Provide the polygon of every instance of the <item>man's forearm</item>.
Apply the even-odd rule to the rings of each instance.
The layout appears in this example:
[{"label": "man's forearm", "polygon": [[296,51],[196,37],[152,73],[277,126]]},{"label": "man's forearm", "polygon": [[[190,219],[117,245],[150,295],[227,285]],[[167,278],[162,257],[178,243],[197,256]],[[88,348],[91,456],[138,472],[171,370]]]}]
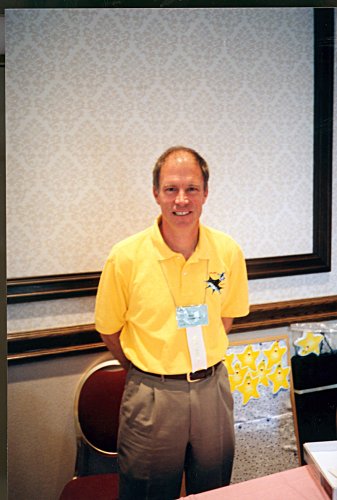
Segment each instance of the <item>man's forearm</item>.
[{"label": "man's forearm", "polygon": [[130,366],[130,362],[125,356],[120,343],[120,333],[122,332],[119,332],[111,335],[107,335],[101,334],[101,337],[103,341],[113,356],[115,358],[119,361],[121,365],[124,369],[128,370]]},{"label": "man's forearm", "polygon": [[227,334],[229,333],[232,327],[233,322],[233,318],[230,318],[222,317],[222,322],[224,326],[225,330]]}]

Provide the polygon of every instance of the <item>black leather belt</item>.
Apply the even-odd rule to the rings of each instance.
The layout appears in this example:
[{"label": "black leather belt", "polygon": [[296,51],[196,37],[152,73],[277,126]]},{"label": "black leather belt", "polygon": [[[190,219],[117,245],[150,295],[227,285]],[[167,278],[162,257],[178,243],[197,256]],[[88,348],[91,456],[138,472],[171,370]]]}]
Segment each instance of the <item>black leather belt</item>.
[{"label": "black leather belt", "polygon": [[221,363],[221,361],[206,369],[198,370],[198,371],[185,374],[181,374],[171,375],[172,374],[164,375],[152,373],[142,370],[134,365],[132,365],[134,369],[142,373],[163,379],[187,380],[189,382],[195,382],[199,380],[204,379],[210,376],[214,375],[217,368]]}]

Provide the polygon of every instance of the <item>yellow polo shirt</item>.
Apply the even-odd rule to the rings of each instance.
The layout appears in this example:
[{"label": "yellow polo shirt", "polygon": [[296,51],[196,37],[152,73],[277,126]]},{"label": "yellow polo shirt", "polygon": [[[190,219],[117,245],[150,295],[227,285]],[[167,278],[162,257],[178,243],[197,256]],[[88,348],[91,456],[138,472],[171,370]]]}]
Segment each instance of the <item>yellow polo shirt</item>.
[{"label": "yellow polo shirt", "polygon": [[126,357],[136,366],[145,371],[162,374],[176,374],[191,372],[191,364],[185,328],[177,328],[176,307],[207,303],[209,321],[208,325],[202,327],[203,337],[207,355],[207,365],[211,366],[223,359],[228,345],[228,339],[220,317],[238,317],[247,315],[249,311],[248,296],[248,285],[245,261],[240,247],[230,236],[200,224],[199,242],[192,256],[186,262],[182,255],[171,250],[164,242],[157,221],[153,226],[120,242],[113,247],[102,272],[96,300],[96,329],[103,334],[112,334],[121,331],[120,342]]}]

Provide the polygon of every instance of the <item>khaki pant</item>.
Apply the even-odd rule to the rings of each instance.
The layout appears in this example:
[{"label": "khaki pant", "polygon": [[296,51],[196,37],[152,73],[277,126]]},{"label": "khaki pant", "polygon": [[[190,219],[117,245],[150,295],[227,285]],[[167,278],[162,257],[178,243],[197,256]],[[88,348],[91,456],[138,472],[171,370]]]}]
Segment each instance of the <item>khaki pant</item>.
[{"label": "khaki pant", "polygon": [[232,468],[234,451],[233,399],[230,391],[226,367],[221,363],[214,375],[202,380],[192,383],[182,380],[164,379],[141,373],[132,367],[129,372],[121,408],[118,446],[120,465],[120,500],[170,500],[179,498],[183,472],[185,472],[187,494],[197,493],[229,484]]}]

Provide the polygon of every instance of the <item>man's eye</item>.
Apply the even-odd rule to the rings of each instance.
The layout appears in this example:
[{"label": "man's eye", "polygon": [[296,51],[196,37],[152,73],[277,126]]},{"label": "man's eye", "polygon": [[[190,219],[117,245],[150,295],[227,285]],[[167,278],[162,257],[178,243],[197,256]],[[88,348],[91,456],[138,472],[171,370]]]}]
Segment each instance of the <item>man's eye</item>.
[{"label": "man's eye", "polygon": [[175,188],[173,187],[168,187],[164,190],[167,192],[174,192],[175,190]]}]

